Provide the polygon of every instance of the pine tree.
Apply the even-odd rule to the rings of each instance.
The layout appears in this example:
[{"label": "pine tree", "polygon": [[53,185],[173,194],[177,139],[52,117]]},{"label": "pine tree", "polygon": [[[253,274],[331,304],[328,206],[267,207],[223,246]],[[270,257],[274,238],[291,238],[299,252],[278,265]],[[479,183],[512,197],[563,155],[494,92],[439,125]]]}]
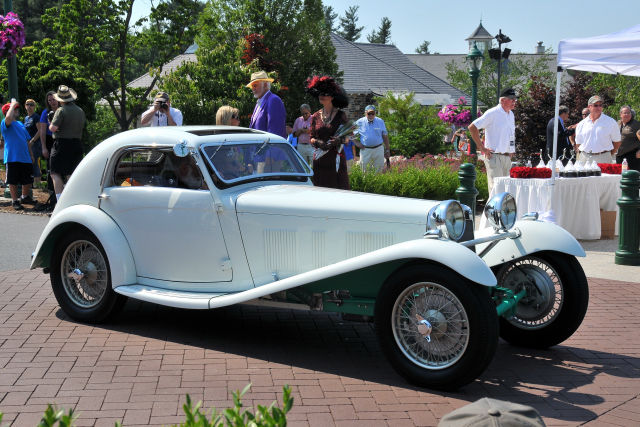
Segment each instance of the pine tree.
[{"label": "pine tree", "polygon": [[357,41],[360,37],[364,27],[358,27],[357,24],[358,19],[357,12],[360,6],[350,6],[345,12],[345,16],[339,18],[341,31],[336,31],[338,35],[349,41],[353,42]]},{"label": "pine tree", "polygon": [[391,43],[391,33],[390,29],[392,24],[391,25],[391,21],[387,17],[383,17],[380,26],[378,30],[373,30],[371,34],[366,37],[369,43],[387,44]]},{"label": "pine tree", "polygon": [[325,25],[329,33],[333,32],[335,30],[334,25],[335,27],[335,21],[338,16],[338,14],[333,12],[335,11],[334,10],[332,6],[323,6]]},{"label": "pine tree", "polygon": [[415,52],[419,54],[431,54],[430,50],[429,52],[429,47],[431,43],[432,42],[428,41],[425,40],[422,44],[415,49]]}]

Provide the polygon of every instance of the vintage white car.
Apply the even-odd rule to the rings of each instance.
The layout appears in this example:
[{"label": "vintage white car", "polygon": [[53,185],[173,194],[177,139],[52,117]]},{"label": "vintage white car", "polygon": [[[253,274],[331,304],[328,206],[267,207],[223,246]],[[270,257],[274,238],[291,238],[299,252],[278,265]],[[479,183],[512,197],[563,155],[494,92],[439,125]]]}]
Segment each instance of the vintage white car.
[{"label": "vintage white car", "polygon": [[519,346],[546,348],[568,339],[581,324],[588,306],[588,282],[575,256],[586,256],[578,242],[563,229],[529,214],[517,222],[514,198],[505,192],[487,203],[485,213],[494,227],[474,232],[470,209],[453,200],[442,202],[400,198],[314,187],[311,182],[312,170],[284,139],[268,133],[236,127],[151,127],[122,133],[102,142],[87,155],[69,181],[33,255],[31,267],[50,272],[52,288],[63,311],[77,321],[99,323],[119,313],[128,297],[163,305],[189,309],[212,309],[238,303],[341,313],[346,320],[374,322],[378,342],[392,366],[410,382],[433,389],[450,390],[464,386],[482,374],[493,358],[500,338]]}]

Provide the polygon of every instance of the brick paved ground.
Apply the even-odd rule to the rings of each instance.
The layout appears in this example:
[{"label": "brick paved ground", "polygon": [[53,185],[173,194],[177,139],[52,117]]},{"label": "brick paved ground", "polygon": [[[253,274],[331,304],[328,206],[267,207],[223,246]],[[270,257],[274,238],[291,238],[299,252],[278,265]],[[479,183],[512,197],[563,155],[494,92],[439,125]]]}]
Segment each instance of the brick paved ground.
[{"label": "brick paved ground", "polygon": [[591,279],[591,302],[587,317],[579,331],[563,345],[548,351],[525,350],[501,342],[494,362],[479,380],[456,393],[433,393],[410,386],[393,371],[381,355],[371,325],[343,322],[337,315],[239,306],[211,311],[186,311],[130,301],[116,323],[98,326],[77,324],[66,317],[54,300],[47,277],[38,271],[19,270],[0,273],[0,410],[6,413],[4,421],[16,426],[35,426],[48,401],[80,410],[79,426],[113,426],[115,420],[123,420],[125,426],[169,424],[183,420],[181,408],[186,392],[195,400],[204,400],[204,407],[231,405],[229,390],[241,389],[251,381],[254,387],[246,396],[246,404],[268,404],[280,395],[282,384],[291,384],[295,401],[290,417],[292,426],[434,426],[445,413],[485,396],[533,405],[542,415],[548,425],[626,426],[639,425],[640,413],[640,332],[640,284]]}]

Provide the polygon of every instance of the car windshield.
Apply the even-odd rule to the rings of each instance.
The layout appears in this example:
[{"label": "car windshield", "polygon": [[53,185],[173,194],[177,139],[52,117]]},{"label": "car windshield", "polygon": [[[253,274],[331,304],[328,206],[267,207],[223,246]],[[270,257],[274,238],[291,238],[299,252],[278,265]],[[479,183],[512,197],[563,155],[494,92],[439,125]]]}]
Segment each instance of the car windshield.
[{"label": "car windshield", "polygon": [[226,183],[231,183],[259,178],[297,177],[307,177],[312,175],[312,171],[291,145],[285,142],[268,142],[263,141],[239,142],[226,142],[219,144],[204,145],[202,149],[206,158],[218,177]]}]

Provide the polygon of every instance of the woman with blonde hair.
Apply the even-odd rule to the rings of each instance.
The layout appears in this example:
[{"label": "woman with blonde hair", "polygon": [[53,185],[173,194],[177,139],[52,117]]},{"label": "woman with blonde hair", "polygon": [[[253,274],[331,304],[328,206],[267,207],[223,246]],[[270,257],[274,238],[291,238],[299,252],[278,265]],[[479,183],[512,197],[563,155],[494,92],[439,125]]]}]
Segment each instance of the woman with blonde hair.
[{"label": "woman with blonde hair", "polygon": [[240,122],[240,117],[238,109],[230,106],[223,106],[216,112],[216,125],[239,126]]}]

